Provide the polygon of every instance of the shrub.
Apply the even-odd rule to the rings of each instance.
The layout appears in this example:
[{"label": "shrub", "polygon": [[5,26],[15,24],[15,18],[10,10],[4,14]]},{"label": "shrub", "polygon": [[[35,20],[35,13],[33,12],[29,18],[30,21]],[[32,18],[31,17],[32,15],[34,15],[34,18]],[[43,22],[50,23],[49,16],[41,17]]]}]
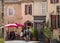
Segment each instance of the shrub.
[{"label": "shrub", "polygon": [[32,28],[30,28],[30,33],[31,31],[32,36],[36,36],[37,34],[37,30]]},{"label": "shrub", "polygon": [[50,39],[51,39],[52,35],[52,32],[50,27],[49,26],[49,22],[47,22],[46,25],[46,27],[42,29],[43,33],[45,36],[46,37]]}]

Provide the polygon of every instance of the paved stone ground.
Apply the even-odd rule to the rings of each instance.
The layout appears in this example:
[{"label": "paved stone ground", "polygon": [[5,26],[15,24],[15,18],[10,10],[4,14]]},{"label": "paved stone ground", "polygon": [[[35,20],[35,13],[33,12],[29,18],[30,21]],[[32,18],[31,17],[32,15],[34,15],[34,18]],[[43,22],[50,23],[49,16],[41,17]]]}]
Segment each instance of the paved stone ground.
[{"label": "paved stone ground", "polygon": [[13,41],[5,41],[5,43],[39,43],[39,41],[24,41],[20,40],[22,41],[15,40]]}]

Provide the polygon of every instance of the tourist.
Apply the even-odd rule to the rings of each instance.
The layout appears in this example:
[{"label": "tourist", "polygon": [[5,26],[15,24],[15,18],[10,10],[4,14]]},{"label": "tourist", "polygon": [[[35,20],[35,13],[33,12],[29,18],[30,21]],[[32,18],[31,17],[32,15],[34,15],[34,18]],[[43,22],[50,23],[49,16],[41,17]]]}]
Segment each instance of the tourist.
[{"label": "tourist", "polygon": [[24,39],[24,35],[23,30],[21,30],[20,35],[20,39],[24,40],[22,39]]},{"label": "tourist", "polygon": [[18,31],[15,31],[15,38],[18,39]]},{"label": "tourist", "polygon": [[15,35],[14,31],[11,31],[10,34],[10,39],[13,40],[15,39]]},{"label": "tourist", "polygon": [[25,32],[26,32],[26,40],[30,40],[30,34],[29,27],[28,27]]}]

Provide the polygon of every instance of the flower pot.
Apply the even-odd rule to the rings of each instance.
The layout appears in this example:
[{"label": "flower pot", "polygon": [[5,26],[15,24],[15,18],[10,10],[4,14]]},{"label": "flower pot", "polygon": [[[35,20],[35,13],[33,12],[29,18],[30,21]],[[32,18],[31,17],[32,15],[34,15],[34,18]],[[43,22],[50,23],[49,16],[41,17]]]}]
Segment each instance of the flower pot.
[{"label": "flower pot", "polygon": [[32,40],[35,41],[37,40],[36,37],[32,37]]},{"label": "flower pot", "polygon": [[49,39],[47,38],[44,39],[45,43],[49,43]]}]

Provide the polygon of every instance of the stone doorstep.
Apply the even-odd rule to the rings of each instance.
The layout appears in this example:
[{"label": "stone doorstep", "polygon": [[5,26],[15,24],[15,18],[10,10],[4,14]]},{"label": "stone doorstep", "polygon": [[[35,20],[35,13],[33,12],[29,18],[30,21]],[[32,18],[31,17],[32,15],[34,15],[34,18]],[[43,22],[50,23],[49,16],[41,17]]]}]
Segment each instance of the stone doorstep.
[{"label": "stone doorstep", "polygon": [[5,41],[5,43],[38,43],[40,41]]}]

